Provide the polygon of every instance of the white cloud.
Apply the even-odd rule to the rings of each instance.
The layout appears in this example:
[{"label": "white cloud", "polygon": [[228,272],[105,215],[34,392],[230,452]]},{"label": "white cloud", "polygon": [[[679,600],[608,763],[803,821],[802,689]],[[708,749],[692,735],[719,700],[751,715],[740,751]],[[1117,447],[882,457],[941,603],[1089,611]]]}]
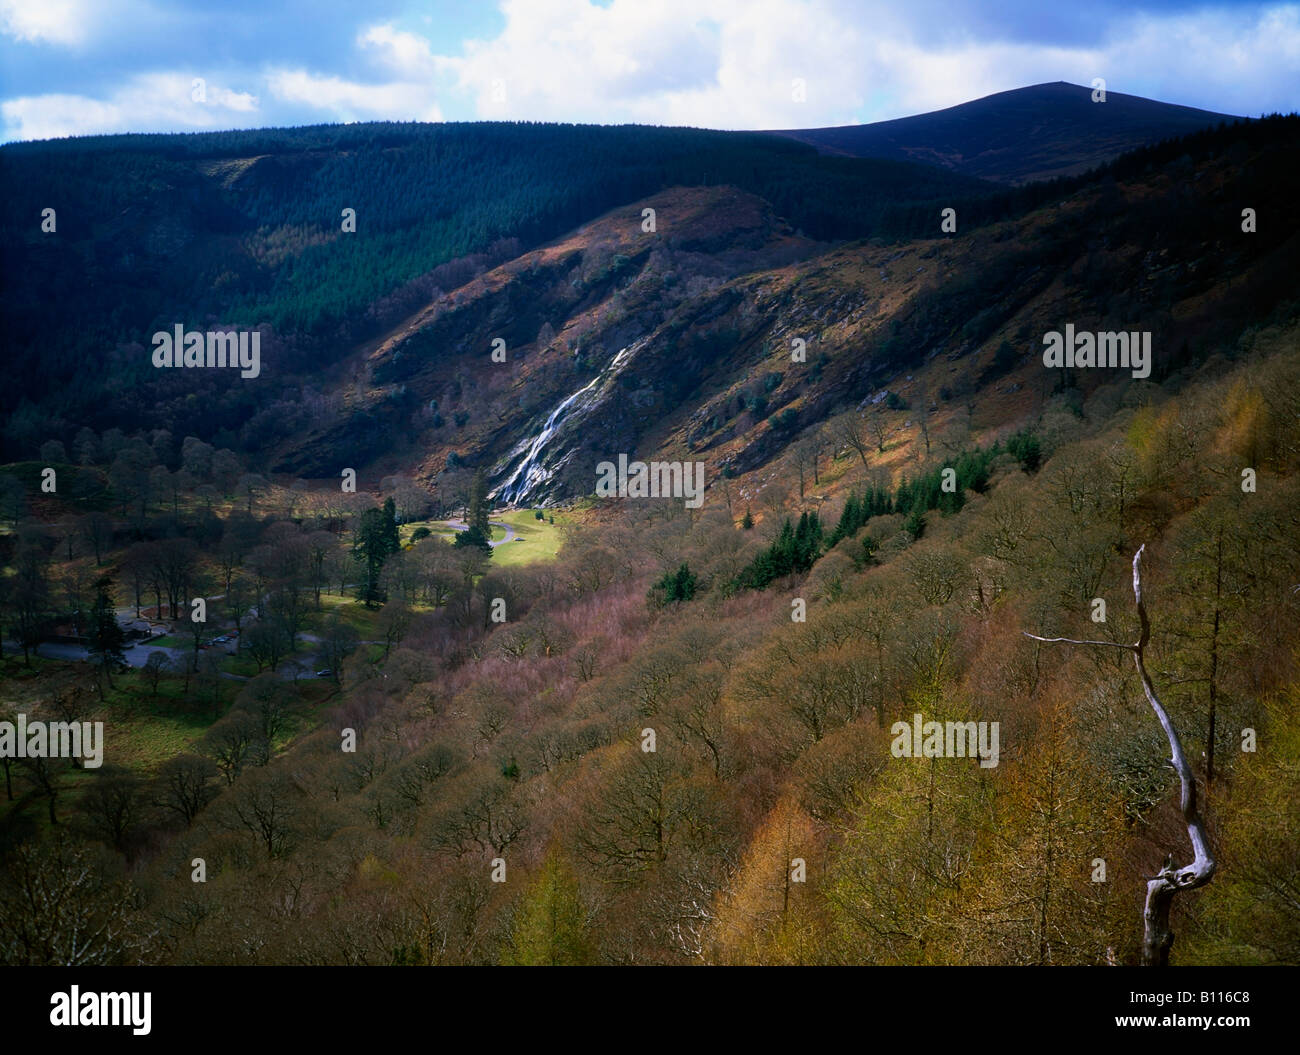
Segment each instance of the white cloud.
[{"label": "white cloud", "polygon": [[129,130],[121,109],[113,104],[71,94],[48,94],[40,96],[15,98],[0,103],[0,117],[4,121],[6,139],[30,140],[115,132]]},{"label": "white cloud", "polygon": [[442,112],[436,100],[437,61],[426,40],[413,34],[398,30],[388,23],[368,27],[357,38],[357,45],[370,57],[378,71],[393,79],[365,83],[332,75],[320,75],[301,69],[275,68],[267,73],[268,90],[275,99],[327,111],[338,120],[380,119],[442,121]]},{"label": "white cloud", "polygon": [[396,30],[388,23],[368,27],[356,40],[361,47],[372,49],[381,65],[408,78],[432,79],[436,72],[436,60],[426,40],[413,34]]},{"label": "white cloud", "polygon": [[92,18],[93,4],[88,0],[0,0],[0,32],[21,42],[36,43],[42,42],[66,46],[79,46],[86,41]]},{"label": "white cloud", "polygon": [[[1151,95],[1185,95],[1190,85],[1195,85],[1200,96],[1219,101],[1207,108],[1253,116],[1261,109],[1295,109],[1300,106],[1300,5],[1282,5],[1265,10],[1249,23],[1224,11],[1159,18],[1146,17],[1134,20],[1124,35],[1118,35],[1104,56],[1115,73],[1113,89]],[[1132,89],[1123,86],[1121,78],[1137,86]]]},{"label": "white cloud", "polygon": [[[30,94],[0,104],[8,137],[27,138],[80,133],[217,127],[300,121],[305,110],[333,120],[442,120],[445,116],[615,123],[628,121],[741,129],[821,126],[902,117],[1041,81],[1106,79],[1108,89],[1237,113],[1296,108],[1300,85],[1300,4],[1292,2],[1252,8],[1206,6],[1179,12],[1131,14],[1106,11],[1086,46],[1028,43],[1010,14],[1000,32],[989,18],[937,24],[939,6],[927,0],[678,0],[613,0],[605,7],[589,0],[501,0],[502,29],[493,39],[463,41],[459,54],[436,54],[428,38],[392,23],[362,24],[353,40],[354,52],[324,66],[247,59],[248,92],[209,82],[206,104],[190,102],[190,75],[169,72],[133,75],[124,85],[106,77],[104,95]],[[79,48],[112,27],[97,0],[0,0],[0,31],[22,42]],[[143,18],[149,0],[118,0],[123,5]],[[798,102],[791,91],[796,77],[806,85],[806,100]]]},{"label": "white cloud", "polygon": [[267,74],[268,89],[273,97],[280,101],[305,105],[327,111],[337,119],[345,121],[374,119],[441,121],[443,116],[434,98],[433,84],[397,82],[370,84],[347,80],[336,76],[320,76],[301,70],[273,70]]},{"label": "white cloud", "polygon": [[256,112],[259,108],[259,97],[246,92],[237,92],[227,89],[218,88],[215,93],[209,92],[211,105],[237,112],[246,113]]},{"label": "white cloud", "polygon": [[[627,121],[745,128],[778,127],[850,119],[861,101],[859,64],[865,42],[860,32],[820,0],[663,0],[652,5],[635,0],[616,0],[604,9],[582,0],[557,0],[549,4],[509,0],[502,5],[507,25],[495,40],[469,42],[464,56],[443,58],[439,64],[474,101],[479,116],[604,122]],[[806,83],[807,102],[795,101],[792,82],[799,77]],[[492,88],[497,80],[506,83],[506,103],[495,101]]]},{"label": "white cloud", "polygon": [[1094,77],[1104,78],[1110,91],[1146,96],[1163,101],[1175,100],[1221,112],[1251,115],[1268,106],[1263,100],[1282,98],[1277,108],[1293,109],[1300,104],[1300,6],[1284,6],[1263,10],[1257,17],[1203,10],[1193,15],[1139,16],[1115,22],[1104,40],[1092,48],[1043,47],[1016,43],[980,43],[949,50],[928,50],[914,45],[892,46],[879,59],[890,68],[890,78],[906,90],[904,113],[915,113],[948,106],[1009,88],[1052,80],[1065,80],[1088,86]]},{"label": "white cloud", "polygon": [[[937,32],[904,6],[829,0],[615,0],[605,8],[585,0],[504,0],[505,27],[493,40],[467,42],[463,54],[434,60],[481,117],[613,122],[632,121],[737,128],[805,127],[904,116],[1043,81],[1067,80],[1084,84],[1101,75],[1112,90],[1184,100],[1222,111],[1253,112],[1267,99],[1288,98],[1293,109],[1300,80],[1300,5],[1283,4],[1254,11],[1204,8],[1188,13],[1113,16],[1100,40],[1088,47],[1050,46],[1007,38],[946,36],[952,43],[934,45]],[[806,81],[806,102],[793,102],[790,83],[797,77]],[[492,89],[497,80],[506,83],[506,103],[495,100]]]},{"label": "white cloud", "polygon": [[14,98],[0,103],[0,112],[6,139],[37,139],[92,134],[105,134],[146,129],[193,131],[231,126],[230,114],[258,113],[258,97],[207,81],[205,102],[193,101],[193,74],[177,72],[138,74],[103,101],[82,95],[57,93]]},{"label": "white cloud", "polygon": [[[941,109],[1015,87],[1060,80],[1089,85],[1096,76],[1105,76],[1110,66],[1097,50],[1057,48],[1008,43],[972,45],[940,52],[931,51],[909,44],[892,44],[878,55],[878,63],[888,81],[898,86],[898,112],[883,114],[881,120]],[[1123,90],[1118,83],[1107,85],[1113,90]]]}]

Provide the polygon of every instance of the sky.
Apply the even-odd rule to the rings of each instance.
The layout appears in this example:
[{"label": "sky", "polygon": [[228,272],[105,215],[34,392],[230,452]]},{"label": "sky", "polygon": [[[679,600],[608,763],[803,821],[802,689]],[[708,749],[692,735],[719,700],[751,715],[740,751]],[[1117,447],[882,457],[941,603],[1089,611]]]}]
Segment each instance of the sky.
[{"label": "sky", "polygon": [[0,0],[0,141],[125,132],[193,131],[375,120],[520,120],[687,125],[729,129],[817,127],[883,120],[934,110],[1009,89],[1060,79],[1088,86],[1101,77],[1109,90],[1245,116],[1300,109],[1300,3],[1059,0],[725,0],[361,0]]}]

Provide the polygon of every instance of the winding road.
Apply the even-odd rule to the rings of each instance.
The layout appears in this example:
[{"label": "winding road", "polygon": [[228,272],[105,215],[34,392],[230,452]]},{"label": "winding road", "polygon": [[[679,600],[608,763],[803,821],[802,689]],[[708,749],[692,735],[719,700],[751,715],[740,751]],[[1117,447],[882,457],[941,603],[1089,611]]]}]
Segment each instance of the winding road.
[{"label": "winding road", "polygon": [[[507,533],[504,538],[497,540],[490,540],[489,545],[494,548],[505,543],[512,541],[519,537],[515,531],[509,524],[502,521],[489,521],[490,527],[502,529]],[[468,526],[464,521],[457,519],[449,519],[443,523],[459,532],[467,530]]]}]

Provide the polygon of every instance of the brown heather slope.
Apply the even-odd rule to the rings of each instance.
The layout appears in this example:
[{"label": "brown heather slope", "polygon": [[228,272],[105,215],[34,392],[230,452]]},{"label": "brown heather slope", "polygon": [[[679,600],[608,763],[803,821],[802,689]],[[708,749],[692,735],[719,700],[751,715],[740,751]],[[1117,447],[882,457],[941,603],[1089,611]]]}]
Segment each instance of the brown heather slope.
[{"label": "brown heather slope", "polygon": [[[959,234],[899,245],[814,243],[792,231],[760,199],[727,187],[675,189],[611,212],[572,234],[490,270],[417,312],[384,338],[355,352],[342,415],[280,454],[281,470],[302,473],[336,460],[359,432],[384,431],[384,454],[367,466],[371,476],[410,470],[434,484],[451,454],[502,482],[559,402],[597,380],[580,413],[563,420],[548,444],[554,476],[528,500],[572,498],[592,491],[595,463],[618,456],[703,459],[711,482],[772,468],[794,443],[847,412],[883,419],[889,438],[872,463],[893,476],[924,455],[919,407],[926,402],[932,443],[941,434],[949,448],[988,441],[1034,418],[1054,390],[1076,390],[1075,404],[1103,385],[1148,386],[1170,381],[1251,322],[1261,323],[1292,296],[1285,279],[1297,249],[1294,231],[1241,232],[1239,214],[1244,195],[1261,204],[1284,192],[1286,161],[1274,149],[1254,158],[1237,150],[1194,165],[1186,157],[1130,180],[1102,180],[1023,217]],[[1042,335],[1068,323],[1082,330],[1150,330],[1154,347],[1152,377],[1141,381],[1111,370],[1052,374],[1041,367]],[[791,362],[791,341],[806,341],[807,362]],[[656,209],[656,232],[641,231],[644,208]],[[507,362],[491,362],[492,341],[505,340]],[[910,405],[887,410],[886,390]]]}]

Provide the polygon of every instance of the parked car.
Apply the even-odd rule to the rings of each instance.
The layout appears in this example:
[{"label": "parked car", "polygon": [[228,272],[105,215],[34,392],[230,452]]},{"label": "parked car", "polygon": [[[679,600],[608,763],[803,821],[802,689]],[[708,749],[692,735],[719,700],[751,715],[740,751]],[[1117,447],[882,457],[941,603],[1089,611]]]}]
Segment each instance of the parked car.
[{"label": "parked car", "polygon": [[329,668],[326,668],[316,671],[316,677],[329,677],[333,675],[333,670]]}]

